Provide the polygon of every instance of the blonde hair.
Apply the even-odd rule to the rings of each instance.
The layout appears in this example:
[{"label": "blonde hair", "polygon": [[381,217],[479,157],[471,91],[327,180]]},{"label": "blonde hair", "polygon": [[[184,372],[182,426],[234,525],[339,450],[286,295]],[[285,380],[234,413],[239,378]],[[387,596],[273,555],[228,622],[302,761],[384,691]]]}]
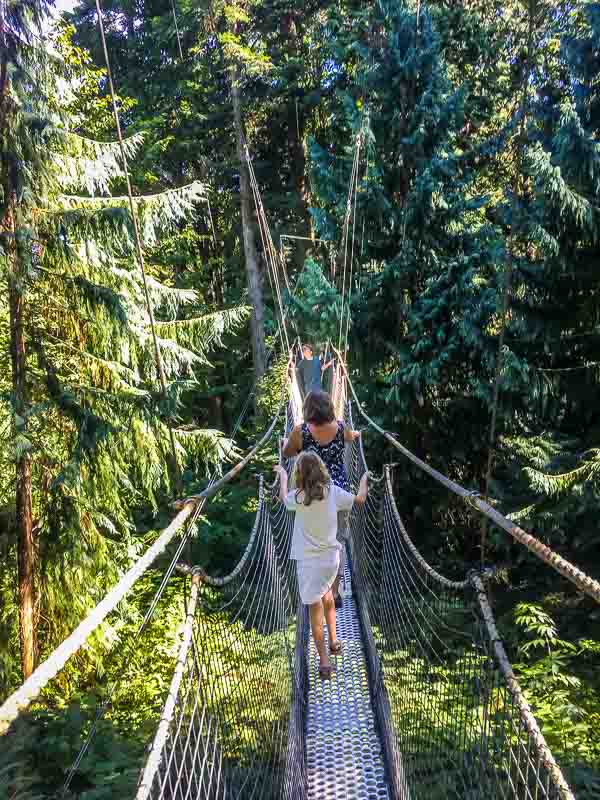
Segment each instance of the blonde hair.
[{"label": "blonde hair", "polygon": [[322,460],[316,453],[309,451],[304,451],[297,457],[294,473],[296,485],[295,497],[297,503],[300,503],[299,496],[301,491],[304,493],[303,504],[309,506],[313,500],[323,500],[325,497],[325,491],[328,491],[331,484],[331,478],[326,466]]}]

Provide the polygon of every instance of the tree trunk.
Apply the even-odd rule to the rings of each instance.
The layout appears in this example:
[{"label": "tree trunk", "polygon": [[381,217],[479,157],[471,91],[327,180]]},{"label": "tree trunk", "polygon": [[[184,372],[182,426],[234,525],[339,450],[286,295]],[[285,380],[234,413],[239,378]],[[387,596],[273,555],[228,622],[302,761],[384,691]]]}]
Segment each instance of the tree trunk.
[{"label": "tree trunk", "polygon": [[[35,616],[35,600],[34,567],[35,558],[32,511],[32,481],[30,452],[24,451],[18,457],[16,463],[16,524],[18,540],[18,597],[22,679],[27,679],[34,670],[37,654],[37,636]],[[18,434],[26,435],[27,388],[26,381],[26,348],[24,330],[24,296],[18,273],[18,256],[15,238],[15,198],[12,192],[1,228],[6,236],[5,245],[8,252],[9,270],[10,347],[12,368],[13,405],[16,418],[16,430]]]},{"label": "tree trunk", "polygon": [[266,358],[264,324],[264,304],[254,228],[252,224],[253,200],[249,172],[246,161],[241,98],[239,86],[240,72],[239,67],[233,67],[230,71],[237,153],[240,166],[240,194],[243,236],[248,291],[252,310],[251,325],[253,360],[256,378],[260,379],[266,371]]},{"label": "tree trunk", "polygon": [[[0,221],[0,229],[8,265],[8,282],[13,403],[17,433],[26,434],[27,387],[26,382],[26,351],[24,331],[24,319],[23,290],[19,277],[18,253],[16,237],[16,194],[10,166],[6,161],[0,163],[0,177],[4,202],[4,209]],[[34,562],[35,558],[32,511],[31,455],[26,450],[16,460],[16,511],[15,516],[18,546],[17,558],[18,566],[18,597],[22,679],[27,679],[34,670],[37,653],[37,641],[34,574]],[[0,136],[4,137],[7,117],[15,111],[11,94],[5,31],[5,13],[4,0],[0,0]]]}]

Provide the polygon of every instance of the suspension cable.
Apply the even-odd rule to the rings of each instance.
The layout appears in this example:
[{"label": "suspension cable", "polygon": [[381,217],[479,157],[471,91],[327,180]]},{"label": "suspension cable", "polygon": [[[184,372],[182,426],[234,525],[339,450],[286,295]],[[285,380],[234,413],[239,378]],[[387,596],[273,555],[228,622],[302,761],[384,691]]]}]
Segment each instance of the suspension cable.
[{"label": "suspension cable", "polygon": [[180,34],[178,25],[176,9],[175,0],[171,0],[171,6],[176,35],[177,40],[180,59],[182,62],[184,57],[182,47]]},{"label": "suspension cable", "polygon": [[[139,266],[141,272],[156,361],[163,398],[166,403],[168,398],[167,383],[157,335],[153,309],[149,291],[145,263],[138,217],[133,196],[127,156],[124,144],[116,98],[109,54],[106,41],[101,4],[100,0],[95,0],[100,35],[107,73],[118,140],[122,159],[133,229],[135,249]],[[181,475],[177,455],[177,449],[173,429],[170,418],[168,416],[167,423],[177,486],[180,490]]]},{"label": "suspension cable", "polygon": [[[346,329],[345,336],[344,353],[347,353],[350,322],[350,307],[352,296],[352,287],[354,260],[355,241],[356,229],[356,221],[357,203],[359,176],[359,162],[357,157],[357,167],[355,173],[355,180],[353,206],[352,239],[350,261],[350,271],[348,289],[348,294],[346,320]],[[362,124],[361,129],[362,132]]]},{"label": "suspension cable", "polygon": [[501,514],[478,494],[466,489],[431,466],[406,448],[390,433],[381,428],[364,410],[358,398],[344,362],[340,353],[336,351],[342,369],[358,410],[367,423],[413,463],[451,491],[461,497],[471,506],[477,510],[523,545],[535,555],[570,581],[581,591],[600,603],[600,583],[592,578],[514,523]]},{"label": "suspension cable", "polygon": [[276,289],[276,295],[285,342],[288,352],[290,348],[289,341],[285,319],[280,282],[277,266],[278,256],[270,231],[261,195],[249,151],[247,143],[244,141],[244,150],[255,201],[263,245],[267,259],[267,264],[271,271]]},{"label": "suspension cable", "polygon": [[341,297],[340,326],[338,341],[338,348],[342,349],[343,333],[344,307],[345,302],[348,247],[348,238],[354,193],[360,153],[362,132],[362,127],[356,138],[354,150],[354,154],[346,206],[346,211],[343,226],[342,240],[343,256],[342,290]]}]

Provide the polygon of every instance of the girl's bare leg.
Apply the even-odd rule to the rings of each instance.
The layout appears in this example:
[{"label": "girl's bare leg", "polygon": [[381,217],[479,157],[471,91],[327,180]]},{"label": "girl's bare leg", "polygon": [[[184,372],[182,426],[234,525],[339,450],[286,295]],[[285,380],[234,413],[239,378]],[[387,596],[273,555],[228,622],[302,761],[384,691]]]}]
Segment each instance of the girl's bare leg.
[{"label": "girl's bare leg", "polygon": [[[319,600],[318,602],[309,605],[309,611],[311,630],[319,656],[321,667],[327,667],[331,666],[329,655],[325,647],[324,636],[323,601]],[[333,606],[334,614],[334,632],[335,630],[335,606]],[[327,593],[331,596],[331,592]]]},{"label": "girl's bare leg", "polygon": [[333,593],[333,589],[331,589],[322,597],[322,604],[324,609],[329,635],[329,642],[330,648],[337,643],[336,624],[336,611]]}]

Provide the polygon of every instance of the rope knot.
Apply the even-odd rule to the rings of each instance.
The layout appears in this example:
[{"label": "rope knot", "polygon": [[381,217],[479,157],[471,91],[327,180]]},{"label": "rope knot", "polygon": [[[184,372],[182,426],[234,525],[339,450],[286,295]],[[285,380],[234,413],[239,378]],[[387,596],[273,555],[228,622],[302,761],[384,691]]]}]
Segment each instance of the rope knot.
[{"label": "rope knot", "polygon": [[478,499],[482,499],[482,494],[477,490],[468,490],[466,495],[464,497],[465,502],[474,509],[479,510],[475,502]]}]

